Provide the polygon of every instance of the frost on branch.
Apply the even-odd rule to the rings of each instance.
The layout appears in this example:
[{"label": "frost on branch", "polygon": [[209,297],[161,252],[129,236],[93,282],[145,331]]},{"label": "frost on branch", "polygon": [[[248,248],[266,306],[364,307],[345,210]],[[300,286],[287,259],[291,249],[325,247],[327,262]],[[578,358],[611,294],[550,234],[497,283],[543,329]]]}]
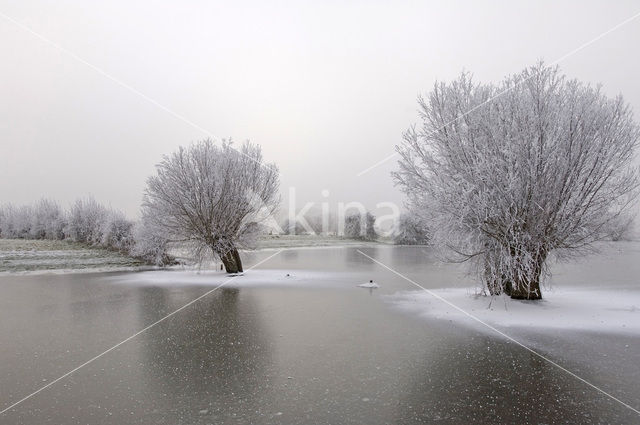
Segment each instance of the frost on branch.
[{"label": "frost on branch", "polygon": [[143,204],[143,222],[155,229],[161,229],[168,241],[180,243],[189,248],[197,260],[211,254],[221,259],[228,273],[242,272],[242,265],[238,249],[253,247],[256,237],[261,231],[261,223],[273,213],[279,204],[278,190],[279,186],[278,171],[274,165],[262,163],[261,147],[246,142],[237,150],[226,140],[219,147],[210,140],[205,140],[183,148],[164,158],[157,166],[157,173],[148,179]]},{"label": "frost on branch", "polygon": [[549,69],[541,63],[497,84],[476,84],[466,72],[451,83],[437,83],[428,97],[419,99],[421,126],[409,129],[397,149],[401,157],[400,170],[393,176],[413,204],[429,213],[434,243],[448,249],[450,260],[461,261],[472,260],[481,279],[492,294],[506,292],[515,298],[536,299],[541,297],[540,286],[550,253],[559,258],[577,254],[610,234],[610,225],[634,203],[638,194],[638,170],[632,164],[640,133],[629,106],[620,97],[608,98],[597,88],[566,78],[555,68]]}]

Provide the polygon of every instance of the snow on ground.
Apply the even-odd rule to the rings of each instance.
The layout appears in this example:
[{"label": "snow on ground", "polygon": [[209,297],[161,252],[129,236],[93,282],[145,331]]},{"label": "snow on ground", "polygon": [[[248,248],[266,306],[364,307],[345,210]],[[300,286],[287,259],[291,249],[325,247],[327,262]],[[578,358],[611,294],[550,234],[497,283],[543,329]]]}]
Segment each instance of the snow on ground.
[{"label": "snow on ground", "polygon": [[237,276],[232,276],[222,271],[203,270],[203,271],[178,266],[168,270],[149,271],[142,273],[137,273],[105,277],[104,279],[112,283],[140,286],[176,286],[180,285],[193,286],[209,286],[214,287],[224,284],[225,287],[289,286],[324,287],[344,287],[358,278],[353,273],[318,271],[308,270],[302,271],[298,270],[294,271],[282,269],[261,269],[249,270]]},{"label": "snow on ground", "polygon": [[[612,290],[567,287],[544,292],[542,301],[527,301],[513,300],[507,297],[491,297],[474,294],[470,290],[457,288],[429,290],[434,294],[442,298],[484,322],[500,329],[507,327],[572,329],[640,334],[640,289],[618,289]],[[424,318],[455,321],[464,324],[489,329],[428,292],[422,291],[399,292],[393,295],[385,296],[385,300],[400,309]]]}]

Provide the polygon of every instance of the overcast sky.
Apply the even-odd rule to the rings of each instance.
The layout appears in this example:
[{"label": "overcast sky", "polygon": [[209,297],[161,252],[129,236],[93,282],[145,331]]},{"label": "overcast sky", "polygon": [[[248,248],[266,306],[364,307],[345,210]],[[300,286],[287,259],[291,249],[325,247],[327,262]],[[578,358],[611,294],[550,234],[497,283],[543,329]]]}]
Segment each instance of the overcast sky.
[{"label": "overcast sky", "polygon": [[[491,2],[315,1],[302,2],[90,1],[0,1],[0,202],[27,203],[46,196],[67,204],[76,197],[90,194],[135,218],[146,180],[162,155],[209,135],[252,141],[262,145],[265,158],[279,165],[284,196],[291,185],[297,188],[299,206],[305,201],[362,201],[372,209],[378,201],[403,202],[389,175],[396,166],[396,158],[359,177],[357,173],[393,153],[403,131],[417,121],[417,94],[428,92],[436,79],[450,80],[466,68],[479,80],[496,81],[541,59],[551,63],[640,11],[640,1]],[[602,85],[608,94],[622,93],[640,115],[640,17],[559,63],[566,75]],[[9,20],[7,16],[76,55],[76,59]],[[154,103],[116,83],[78,58],[152,99]],[[321,190],[329,189],[329,198],[322,198]]]}]

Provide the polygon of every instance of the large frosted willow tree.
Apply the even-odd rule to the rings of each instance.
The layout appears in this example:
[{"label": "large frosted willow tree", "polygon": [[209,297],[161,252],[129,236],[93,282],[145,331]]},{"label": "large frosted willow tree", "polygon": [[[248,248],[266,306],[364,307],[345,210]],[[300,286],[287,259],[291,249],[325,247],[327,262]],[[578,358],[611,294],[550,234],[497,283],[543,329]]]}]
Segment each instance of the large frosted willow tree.
[{"label": "large frosted willow tree", "polygon": [[422,127],[409,129],[397,149],[401,156],[400,169],[394,176],[412,204],[431,215],[434,241],[451,249],[453,260],[472,260],[486,286],[493,295],[505,292],[513,298],[538,299],[542,297],[540,285],[549,254],[565,256],[578,252],[606,235],[610,222],[627,210],[637,196],[638,170],[632,164],[640,133],[629,106],[620,97],[608,98],[597,88],[566,78],[555,68],[547,68],[541,63],[497,84],[477,84],[465,73],[451,83],[437,83],[428,97],[419,99]]},{"label": "large frosted willow tree", "polygon": [[228,273],[243,272],[243,266],[237,249],[251,247],[260,228],[260,224],[274,212],[279,203],[279,174],[276,165],[263,163],[260,147],[247,142],[237,149],[224,140],[220,147],[208,139],[183,148],[164,158],[156,167],[157,173],[148,180],[143,202],[143,222],[149,227],[161,232],[170,241],[182,243],[193,250],[197,258],[202,259],[207,252],[221,259]]}]

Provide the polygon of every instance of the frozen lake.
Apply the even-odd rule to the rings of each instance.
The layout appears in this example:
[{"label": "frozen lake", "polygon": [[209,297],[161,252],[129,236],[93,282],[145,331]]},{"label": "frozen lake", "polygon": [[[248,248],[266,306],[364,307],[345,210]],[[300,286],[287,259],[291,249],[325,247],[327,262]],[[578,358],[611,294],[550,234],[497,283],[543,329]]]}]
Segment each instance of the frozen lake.
[{"label": "frozen lake", "polygon": [[[138,424],[351,423],[357,424],[418,423],[583,423],[639,423],[640,415],[490,329],[452,316],[444,309],[428,315],[437,300],[423,300],[428,294],[359,253],[356,247],[285,250],[264,263],[0,415],[0,424]],[[224,282],[224,274],[177,271],[126,273],[18,276],[0,276],[0,411]],[[532,327],[518,319],[510,323],[510,312],[521,311],[516,304],[493,303],[494,312],[483,308],[477,312],[495,327],[633,408],[640,409],[640,334],[636,331],[640,268],[640,244],[623,242],[608,249],[604,255],[566,266],[554,267],[553,291],[540,309],[540,323]],[[381,246],[360,248],[365,253],[439,294],[453,293],[464,304],[471,298],[464,290],[474,285],[456,266],[439,264],[423,248]],[[577,292],[612,314],[588,316],[566,326],[551,326],[558,308]],[[245,255],[247,268],[278,251],[261,251]],[[371,279],[382,286],[376,290],[356,287]],[[584,321],[595,320],[600,326],[584,326]]]}]

